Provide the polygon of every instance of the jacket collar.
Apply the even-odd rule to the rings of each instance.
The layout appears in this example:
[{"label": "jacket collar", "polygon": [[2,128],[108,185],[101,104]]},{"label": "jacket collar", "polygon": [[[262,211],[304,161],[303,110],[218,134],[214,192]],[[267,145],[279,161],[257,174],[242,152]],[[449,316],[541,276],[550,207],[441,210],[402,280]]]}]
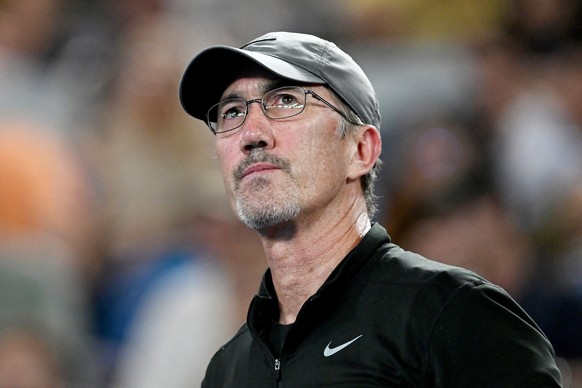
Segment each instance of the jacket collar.
[{"label": "jacket collar", "polygon": [[[339,290],[346,287],[357,275],[360,271],[370,263],[378,258],[375,254],[381,246],[390,243],[390,238],[384,228],[379,223],[374,223],[371,228],[361,241],[339,264],[320,288],[309,300],[316,300],[330,294],[332,295]],[[254,326],[264,327],[263,325],[276,317],[278,313],[278,306],[276,294],[274,289],[270,268],[264,274],[257,296],[254,298],[249,311],[248,320],[250,324],[254,323]]]}]

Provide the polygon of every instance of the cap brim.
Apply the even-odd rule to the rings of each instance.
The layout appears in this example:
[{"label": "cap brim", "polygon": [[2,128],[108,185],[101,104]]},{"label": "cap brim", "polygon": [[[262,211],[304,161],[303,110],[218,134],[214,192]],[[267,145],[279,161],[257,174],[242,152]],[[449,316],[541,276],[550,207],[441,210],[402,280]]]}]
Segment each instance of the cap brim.
[{"label": "cap brim", "polygon": [[324,80],[310,72],[270,55],[224,46],[213,46],[201,52],[190,62],[185,71],[180,84],[179,93],[181,105],[187,113],[201,120],[205,120],[205,116],[209,108],[218,101],[228,85],[238,78],[242,69],[249,65],[255,64],[283,78],[299,82],[325,84]]}]

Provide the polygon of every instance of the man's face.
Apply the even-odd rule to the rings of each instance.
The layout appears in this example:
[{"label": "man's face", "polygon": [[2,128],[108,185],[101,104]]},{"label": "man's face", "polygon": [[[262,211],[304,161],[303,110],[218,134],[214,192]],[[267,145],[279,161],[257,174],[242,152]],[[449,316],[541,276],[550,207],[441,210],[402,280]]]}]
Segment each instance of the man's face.
[{"label": "man's face", "polygon": [[[244,123],[240,128],[216,136],[216,149],[228,196],[240,219],[251,228],[259,230],[290,222],[307,222],[321,218],[332,203],[339,201],[346,182],[349,161],[355,147],[349,135],[342,139],[338,134],[340,116],[315,98],[307,96],[306,108],[300,115],[280,120],[273,120],[266,117],[258,103],[250,103],[248,114]],[[249,77],[236,80],[223,92],[223,97],[241,97],[247,100],[260,98],[267,92],[279,86],[271,79],[262,77]],[[330,91],[321,86],[308,87],[328,100],[333,101]]]}]

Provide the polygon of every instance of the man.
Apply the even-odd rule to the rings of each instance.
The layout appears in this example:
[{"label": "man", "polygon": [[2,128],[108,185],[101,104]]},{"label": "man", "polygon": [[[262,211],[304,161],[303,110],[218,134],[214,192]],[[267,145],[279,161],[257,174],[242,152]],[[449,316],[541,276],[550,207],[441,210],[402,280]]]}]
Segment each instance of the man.
[{"label": "man", "polygon": [[373,187],[381,147],[379,111],[374,89],[360,67],[333,43],[309,35],[280,32],[263,35],[239,49],[213,45],[196,56],[185,71],[180,88],[181,104],[190,115],[206,121],[215,136],[215,146],[229,200],[241,220],[259,233],[269,265],[258,294],[251,303],[246,324],[211,360],[202,387],[393,387],[560,387],[560,378],[551,345],[536,325],[504,291],[471,272],[433,262],[393,245],[385,229],[370,221],[375,209]]}]

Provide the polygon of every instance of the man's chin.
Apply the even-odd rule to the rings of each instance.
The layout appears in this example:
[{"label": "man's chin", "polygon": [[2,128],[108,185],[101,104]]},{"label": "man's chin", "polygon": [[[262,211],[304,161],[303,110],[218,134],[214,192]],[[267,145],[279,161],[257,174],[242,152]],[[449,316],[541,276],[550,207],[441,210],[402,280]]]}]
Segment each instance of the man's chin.
[{"label": "man's chin", "polygon": [[266,205],[266,202],[256,203],[254,204],[258,206],[249,206],[249,204],[243,204],[239,202],[236,207],[236,211],[239,218],[242,222],[250,228],[259,231],[265,230],[270,228],[277,227],[293,222],[299,213],[298,206],[288,202],[284,205],[280,206],[273,205],[275,204]]},{"label": "man's chin", "polygon": [[238,215],[240,220],[248,227],[257,231],[261,231],[287,223],[291,221],[290,219],[281,217],[265,216],[250,216],[246,214],[239,212]]}]

